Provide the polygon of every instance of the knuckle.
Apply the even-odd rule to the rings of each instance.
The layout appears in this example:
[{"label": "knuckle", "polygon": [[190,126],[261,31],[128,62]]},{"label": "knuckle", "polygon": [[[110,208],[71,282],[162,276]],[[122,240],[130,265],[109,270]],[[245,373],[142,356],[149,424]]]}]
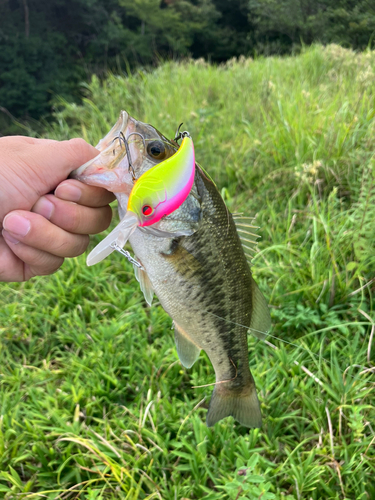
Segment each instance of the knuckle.
[{"label": "knuckle", "polygon": [[0,235],[0,282],[19,282],[24,281],[23,276],[23,263],[11,250]]}]

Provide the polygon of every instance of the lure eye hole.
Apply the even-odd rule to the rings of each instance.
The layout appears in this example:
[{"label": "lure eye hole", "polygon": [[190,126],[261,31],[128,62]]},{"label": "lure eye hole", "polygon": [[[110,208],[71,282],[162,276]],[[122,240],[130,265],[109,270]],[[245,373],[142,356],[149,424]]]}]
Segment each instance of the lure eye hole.
[{"label": "lure eye hole", "polygon": [[153,141],[148,144],[147,149],[148,154],[153,158],[158,160],[162,160],[165,159],[167,153],[164,145],[163,142],[159,141]]},{"label": "lure eye hole", "polygon": [[142,211],[143,215],[148,216],[150,216],[153,212],[153,211],[152,207],[148,205],[144,205],[142,209]]}]

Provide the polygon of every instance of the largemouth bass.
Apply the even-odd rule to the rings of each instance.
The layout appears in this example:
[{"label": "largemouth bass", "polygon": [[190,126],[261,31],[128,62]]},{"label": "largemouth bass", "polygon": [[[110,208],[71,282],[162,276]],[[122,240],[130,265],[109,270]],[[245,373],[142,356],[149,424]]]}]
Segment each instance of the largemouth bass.
[{"label": "largemouth bass", "polygon": [[[270,329],[270,317],[267,304],[252,276],[239,234],[249,248],[254,242],[249,232],[250,223],[245,219],[240,219],[237,227],[213,181],[200,166],[196,163],[194,183],[189,195],[181,206],[171,214],[161,219],[157,226],[139,227],[131,234],[129,241],[139,265],[135,265],[135,272],[146,300],[151,305],[154,292],[163,307],[173,320],[176,346],[181,363],[188,369],[194,364],[202,349],[206,352],[215,370],[216,382],[207,413],[207,425],[211,426],[223,418],[232,416],[243,425],[252,428],[261,426],[261,413],[254,380],[249,368],[247,333],[252,332],[261,339]],[[118,122],[97,146],[101,154],[74,172],[72,176],[85,183],[103,187],[115,193],[118,200],[120,219],[125,215],[129,195],[134,184],[133,179],[138,179],[143,173],[175,153],[178,147],[150,125],[137,121],[122,111]]]}]

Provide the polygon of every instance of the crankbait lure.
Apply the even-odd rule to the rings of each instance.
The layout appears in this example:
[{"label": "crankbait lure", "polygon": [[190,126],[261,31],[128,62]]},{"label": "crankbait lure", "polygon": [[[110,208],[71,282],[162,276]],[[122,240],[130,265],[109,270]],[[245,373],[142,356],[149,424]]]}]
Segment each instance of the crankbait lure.
[{"label": "crankbait lure", "polygon": [[[193,185],[195,174],[195,156],[193,142],[188,132],[184,132],[180,134],[183,139],[179,148],[175,154],[145,172],[135,183],[129,197],[126,214],[112,232],[94,248],[87,258],[87,264],[91,266],[101,261],[115,250],[121,251],[129,238],[137,227],[143,227],[147,230],[147,226],[153,226],[165,216],[169,215],[182,205],[188,196]],[[162,236],[172,236],[150,227],[150,233]]]}]

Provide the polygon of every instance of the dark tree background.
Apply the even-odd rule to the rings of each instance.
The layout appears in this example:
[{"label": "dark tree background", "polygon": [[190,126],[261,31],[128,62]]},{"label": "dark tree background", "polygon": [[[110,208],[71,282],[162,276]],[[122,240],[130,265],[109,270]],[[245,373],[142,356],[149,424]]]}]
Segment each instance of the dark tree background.
[{"label": "dark tree background", "polygon": [[205,58],[215,62],[221,62],[233,56],[262,54],[289,53],[302,45],[317,41],[327,43],[333,42],[356,49],[372,46],[375,35],[375,0],[69,0],[0,0],[0,107],[2,116],[14,116],[21,119],[38,119],[49,114],[53,97],[58,94],[66,98],[80,100],[80,82],[89,79],[91,74],[104,75],[107,70],[115,72],[129,71],[137,66],[157,64],[163,58],[191,56]]}]

